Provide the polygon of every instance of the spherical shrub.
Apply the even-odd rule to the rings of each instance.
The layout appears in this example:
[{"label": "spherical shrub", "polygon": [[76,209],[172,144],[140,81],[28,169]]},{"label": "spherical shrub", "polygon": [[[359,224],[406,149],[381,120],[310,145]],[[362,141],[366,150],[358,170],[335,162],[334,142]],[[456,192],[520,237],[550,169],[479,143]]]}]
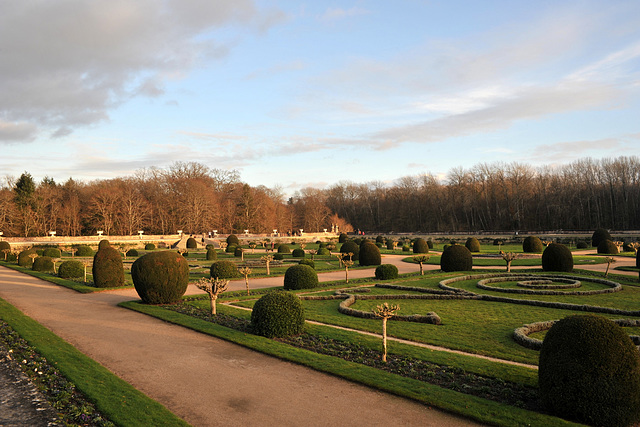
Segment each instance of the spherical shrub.
[{"label": "spherical shrub", "polygon": [[402,251],[404,252],[408,252],[411,251],[411,247],[408,245],[403,245],[402,247]]},{"label": "spherical shrub", "polygon": [[94,256],[93,266],[92,270],[94,286],[102,288],[107,287],[116,287],[123,286],[124,282],[124,271],[122,259],[120,252],[111,246],[103,245],[103,248],[99,249]]},{"label": "spherical shrub", "polygon": [[319,248],[317,251],[317,255],[330,255],[331,253],[329,249],[325,248]]},{"label": "spherical shrub", "polygon": [[143,302],[149,304],[167,304],[179,301],[186,291],[189,279],[189,267],[187,261],[181,256],[173,251],[160,251],[146,254],[135,261],[131,268],[131,274],[136,291]]},{"label": "spherical shrub", "polygon": [[629,243],[624,243],[622,249],[623,252],[634,252],[634,250],[633,246]]},{"label": "spherical shrub", "polygon": [[30,255],[35,254],[37,255],[37,252],[35,248],[31,248],[26,250],[21,251],[18,255],[18,265],[24,267],[31,267],[34,261]]},{"label": "spherical shrub", "polygon": [[280,253],[277,253],[273,255],[274,259],[275,260],[276,260],[280,261],[284,259],[284,254]]},{"label": "spherical shrub", "polygon": [[145,250],[149,251],[153,250],[157,249],[156,248],[155,244],[151,243],[147,243],[145,246]]},{"label": "spherical shrub", "polygon": [[305,258],[306,256],[306,252],[303,250],[305,249],[297,248],[292,251],[292,256],[295,258]]},{"label": "spherical shrub", "polygon": [[98,250],[106,247],[110,247],[110,242],[108,240],[104,239],[100,241],[98,245]]},{"label": "spherical shrub", "polygon": [[253,333],[259,335],[271,338],[276,337],[284,337],[303,333],[305,320],[304,309],[300,300],[296,295],[290,292],[282,291],[274,291],[266,294],[259,299],[254,305],[251,316],[251,325]]},{"label": "spherical shrub", "polygon": [[465,247],[471,252],[480,252],[480,243],[477,238],[473,237],[471,237],[467,239],[465,243]]},{"label": "spherical shrub", "polygon": [[75,255],[81,257],[89,257],[94,255],[94,251],[93,250],[90,246],[86,245],[81,245],[77,247],[77,250]]},{"label": "spherical shrub", "polygon": [[381,256],[379,248],[373,243],[370,242],[365,244],[360,247],[359,258],[359,264],[362,266],[372,266],[381,264]]},{"label": "spherical shrub", "polygon": [[43,256],[49,257],[52,258],[59,258],[61,257],[61,253],[60,249],[56,248],[45,248],[43,252]]},{"label": "spherical shrub", "polygon": [[386,241],[386,246],[388,250],[394,250],[396,242],[390,239]]},{"label": "spherical shrub", "polygon": [[237,247],[237,245],[228,245],[225,250],[226,253],[230,253],[234,254]]},{"label": "spherical shrub", "polygon": [[579,249],[586,249],[588,248],[588,244],[587,243],[583,241],[579,241],[578,243],[577,241],[576,248]]},{"label": "spherical shrub", "polygon": [[540,238],[533,236],[529,236],[524,239],[523,244],[523,252],[528,253],[541,253],[543,250],[543,244]]},{"label": "spherical shrub", "polygon": [[309,289],[314,288],[318,286],[318,276],[315,270],[308,265],[299,264],[290,267],[286,270],[284,278],[284,289],[288,290]]},{"label": "spherical shrub", "polygon": [[571,252],[567,247],[561,244],[552,243],[547,246],[542,255],[542,267],[544,271],[571,272],[574,264]]},{"label": "spherical shrub", "polygon": [[600,254],[609,254],[614,255],[619,253],[618,247],[610,240],[603,240],[598,244],[597,249],[597,253]]},{"label": "spherical shrub", "polygon": [[217,260],[217,254],[216,250],[211,248],[212,249],[207,249],[206,254],[206,260],[210,261],[215,260]]},{"label": "spherical shrub", "polygon": [[538,380],[541,400],[549,410],[558,416],[592,425],[605,426],[629,426],[640,422],[640,354],[630,338],[623,329],[604,317],[593,315],[575,315],[563,319],[555,323],[547,333],[540,350]]},{"label": "spherical shrub", "polygon": [[300,266],[301,265],[307,265],[314,269],[315,269],[315,264],[314,260],[308,258],[304,258],[299,261]]},{"label": "spherical shrub", "polygon": [[354,253],[350,260],[357,261],[359,258],[360,246],[353,241],[348,241],[344,243],[343,243],[339,251],[343,254],[350,253]]},{"label": "spherical shrub", "polygon": [[289,246],[285,244],[281,244],[277,249],[278,253],[284,254],[288,254],[291,253],[291,250]]},{"label": "spherical shrub", "polygon": [[187,239],[186,246],[188,249],[197,249],[197,242],[195,238],[191,237],[190,237]]},{"label": "spherical shrub", "polygon": [[396,266],[391,264],[383,264],[378,266],[375,270],[375,278],[379,280],[390,280],[398,278],[398,270]]},{"label": "spherical shrub", "polygon": [[237,257],[242,257],[244,251],[242,247],[238,246],[237,246],[234,252],[234,256]]},{"label": "spherical shrub", "polygon": [[234,245],[238,246],[240,243],[239,238],[234,234],[232,234],[227,237],[226,241],[228,245]]},{"label": "spherical shrub", "polygon": [[129,257],[138,257],[139,255],[137,249],[131,248],[133,249],[129,249],[126,253],[126,256]]},{"label": "spherical shrub", "polygon": [[451,245],[443,251],[441,258],[440,264],[442,271],[446,272],[465,271],[471,271],[473,267],[473,261],[471,253],[466,246],[458,245]]},{"label": "spherical shrub", "polygon": [[58,276],[62,278],[80,278],[84,277],[85,267],[83,263],[79,261],[72,260],[68,260],[61,263],[58,269]]},{"label": "spherical shrub", "polygon": [[376,237],[375,242],[377,243],[381,243],[381,244],[385,243],[385,238],[383,236],[379,235],[377,236]]},{"label": "spherical shrub", "polygon": [[605,240],[613,240],[611,235],[607,229],[601,228],[597,228],[594,232],[592,236],[592,246],[594,247],[598,247],[601,242]]},{"label": "spherical shrub", "polygon": [[433,241],[432,240],[428,240],[427,243],[429,249],[433,249],[434,245]]},{"label": "spherical shrub", "polygon": [[7,249],[7,250],[11,250],[11,246],[9,242],[5,241],[0,241],[0,251]]},{"label": "spherical shrub", "polygon": [[342,232],[339,236],[338,241],[340,243],[345,243],[348,239],[348,238],[347,234],[343,233]]},{"label": "spherical shrub", "polygon": [[32,271],[47,272],[53,271],[54,267],[53,262],[51,257],[45,256],[41,256],[36,258],[35,257],[32,267]]},{"label": "spherical shrub", "polygon": [[211,265],[210,270],[210,278],[231,279],[239,277],[239,273],[236,264],[230,261],[225,260],[221,260],[216,262]]},{"label": "spherical shrub", "polygon": [[427,243],[424,239],[420,238],[416,238],[413,244],[413,252],[416,253],[427,253],[429,252],[429,248]]}]

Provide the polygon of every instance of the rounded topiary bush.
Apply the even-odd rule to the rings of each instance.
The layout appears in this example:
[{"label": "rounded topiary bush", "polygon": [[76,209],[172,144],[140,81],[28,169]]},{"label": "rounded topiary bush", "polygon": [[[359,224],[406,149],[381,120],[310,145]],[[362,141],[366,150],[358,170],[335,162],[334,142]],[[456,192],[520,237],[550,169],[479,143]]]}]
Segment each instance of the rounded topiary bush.
[{"label": "rounded topiary bush", "polygon": [[340,251],[342,254],[351,253],[353,254],[350,260],[357,261],[359,258],[360,246],[353,241],[349,240],[342,244]]},{"label": "rounded topiary bush", "polygon": [[319,248],[317,251],[317,255],[330,255],[331,253],[329,249],[325,248]]},{"label": "rounded topiary bush", "polygon": [[240,243],[239,238],[234,234],[232,234],[227,237],[226,241],[228,245],[234,245],[238,246]]},{"label": "rounded topiary bush", "polygon": [[592,425],[603,426],[630,426],[640,422],[640,354],[630,338],[623,329],[604,317],[593,315],[574,315],[556,322],[547,333],[540,350],[538,378],[540,397],[544,405],[553,413],[561,417]]},{"label": "rounded topiary bush", "polygon": [[63,261],[58,268],[58,276],[62,278],[80,278],[84,277],[85,267],[83,263],[79,261],[71,260]]},{"label": "rounded topiary bush", "polygon": [[465,247],[471,252],[480,252],[480,243],[477,238],[473,237],[471,237],[467,239],[465,243]]},{"label": "rounded topiary bush", "polygon": [[227,279],[231,279],[239,277],[239,273],[236,264],[230,261],[225,260],[221,260],[216,262],[211,265],[210,270],[210,274],[211,278]]},{"label": "rounded topiary bush", "polygon": [[446,272],[465,271],[471,271],[473,267],[473,259],[471,253],[466,246],[458,245],[451,245],[444,250],[442,254],[440,264],[442,271]]},{"label": "rounded topiary bush", "polygon": [[381,256],[379,248],[374,244],[369,242],[365,244],[360,247],[359,258],[359,264],[362,266],[372,266],[381,264]]},{"label": "rounded topiary bush", "polygon": [[11,250],[11,246],[9,242],[5,241],[0,241],[0,251],[5,250]]},{"label": "rounded topiary bush", "polygon": [[429,251],[429,247],[427,243],[424,239],[420,238],[416,238],[413,244],[413,252],[416,253],[428,253]]},{"label": "rounded topiary bush", "polygon": [[396,242],[390,239],[386,241],[386,246],[388,250],[394,250],[396,243]]},{"label": "rounded topiary bush", "polygon": [[315,270],[310,265],[299,264],[290,267],[286,270],[284,278],[284,289],[288,290],[309,289],[314,288],[318,286],[318,276]]},{"label": "rounded topiary bush", "polygon": [[198,246],[197,243],[196,239],[192,237],[189,237],[186,242],[186,245],[187,249],[197,249]]},{"label": "rounded topiary bush", "polygon": [[523,244],[523,252],[528,253],[541,253],[544,247],[541,239],[535,236],[529,236],[524,239]]},{"label": "rounded topiary bush", "polygon": [[306,252],[303,250],[305,249],[297,248],[292,251],[292,256],[295,258],[305,258],[306,256]]},{"label": "rounded topiary bush", "polygon": [[254,305],[251,316],[251,325],[253,333],[270,338],[277,337],[284,337],[303,333],[305,320],[304,309],[300,300],[296,295],[290,292],[282,291],[274,291],[266,294],[259,299]]},{"label": "rounded topiary bush", "polygon": [[284,254],[280,253],[276,253],[273,255],[274,259],[275,260],[276,260],[280,261],[284,259]]},{"label": "rounded topiary bush", "polygon": [[402,251],[404,252],[408,252],[411,251],[411,247],[408,245],[403,245],[402,247]]},{"label": "rounded topiary bush", "polygon": [[51,257],[45,256],[38,256],[34,261],[32,266],[32,270],[42,272],[48,272],[53,271],[54,267],[53,261]]},{"label": "rounded topiary bush", "polygon": [[385,242],[385,238],[383,236],[379,235],[377,236],[376,237],[376,243],[379,243],[384,244]]},{"label": "rounded topiary bush", "polygon": [[624,243],[622,249],[623,252],[634,252],[634,250],[633,246],[629,243]]},{"label": "rounded topiary bush", "polygon": [[99,250],[106,247],[110,247],[110,242],[108,240],[104,239],[100,241],[98,245],[98,250]]},{"label": "rounded topiary bush", "polygon": [[237,246],[234,251],[234,256],[237,257],[242,257],[244,251],[242,247],[238,246]]},{"label": "rounded topiary bush", "polygon": [[305,259],[301,259],[299,262],[300,265],[307,265],[314,269],[315,269],[315,264],[314,260],[307,258],[303,258]]},{"label": "rounded topiary bush", "polygon": [[228,245],[225,250],[226,253],[230,253],[234,254],[237,247],[237,245]]},{"label": "rounded topiary bush", "polygon": [[124,271],[122,259],[120,252],[111,246],[103,245],[103,248],[99,249],[94,256],[93,266],[92,270],[94,285],[96,287],[116,287],[123,286],[124,282]]},{"label": "rounded topiary bush", "polygon": [[383,264],[378,266],[375,270],[375,278],[379,280],[390,280],[398,278],[398,269],[395,265],[389,264]]},{"label": "rounded topiary bush", "polygon": [[339,235],[338,242],[341,243],[345,243],[348,239],[348,235],[344,233],[342,233]]},{"label": "rounded topiary bush", "polygon": [[187,261],[181,256],[173,251],[160,251],[147,254],[137,259],[133,264],[131,268],[131,274],[136,291],[144,303],[151,304],[167,304],[179,301],[186,291],[189,280],[189,267]]},{"label": "rounded topiary bush", "polygon": [[43,256],[49,257],[52,258],[60,258],[61,256],[61,250],[57,248],[45,248],[43,252]]},{"label": "rounded topiary bush", "polygon": [[37,251],[35,248],[31,248],[26,250],[21,251],[18,255],[18,265],[24,267],[31,267],[34,261],[30,255],[35,254],[37,255]]},{"label": "rounded topiary bush", "polygon": [[138,257],[139,255],[137,249],[131,248],[133,249],[129,249],[126,253],[126,256],[129,257]]},{"label": "rounded topiary bush", "polygon": [[155,244],[151,243],[147,243],[145,246],[145,250],[149,251],[153,250],[157,249],[156,248]]},{"label": "rounded topiary bush", "polygon": [[81,245],[79,246],[78,246],[76,251],[75,256],[84,257],[89,257],[94,255],[94,251],[93,250],[90,246],[86,245]]},{"label": "rounded topiary bush", "polygon": [[586,249],[588,248],[588,244],[587,243],[583,241],[579,241],[578,243],[577,241],[576,248],[579,249]]},{"label": "rounded topiary bush", "polygon": [[544,271],[571,272],[573,269],[573,257],[570,250],[564,245],[556,243],[552,243],[547,246],[542,255],[542,267]]},{"label": "rounded topiary bush", "polygon": [[289,246],[285,244],[280,244],[277,249],[278,253],[284,254],[288,254],[291,253],[291,250]]},{"label": "rounded topiary bush", "polygon": [[211,248],[212,249],[207,249],[206,254],[206,260],[210,261],[213,260],[217,260],[217,254],[216,250]]},{"label": "rounded topiary bush", "polygon": [[597,253],[600,254],[610,254],[614,255],[619,253],[618,247],[610,240],[603,240],[598,244],[597,249]]},{"label": "rounded topiary bush", "polygon": [[613,240],[611,235],[607,229],[601,228],[597,228],[594,232],[592,236],[592,246],[594,247],[598,247],[601,242],[605,240]]},{"label": "rounded topiary bush", "polygon": [[432,240],[428,240],[427,243],[429,249],[433,249],[434,245],[433,241]]}]

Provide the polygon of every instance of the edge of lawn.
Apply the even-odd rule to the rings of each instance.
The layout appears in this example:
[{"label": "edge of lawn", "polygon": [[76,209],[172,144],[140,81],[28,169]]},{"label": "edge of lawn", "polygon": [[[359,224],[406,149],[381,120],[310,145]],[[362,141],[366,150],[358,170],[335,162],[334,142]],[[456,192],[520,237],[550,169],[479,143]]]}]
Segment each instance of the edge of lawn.
[{"label": "edge of lawn", "polygon": [[138,426],[142,425],[165,426],[189,426],[189,424],[171,412],[163,405],[147,396],[71,345],[0,297],[0,318],[9,325],[25,340],[53,365],[87,397],[110,421],[119,426]]},{"label": "edge of lawn", "polygon": [[526,425],[531,426],[536,425],[543,426],[556,425],[560,426],[581,425],[555,417],[502,404],[440,387],[420,381],[411,379],[352,362],[298,348],[267,338],[242,332],[156,306],[144,304],[138,301],[121,302],[119,306],[231,342],[259,352],[321,371],[383,391],[407,398],[485,423],[502,426]]}]

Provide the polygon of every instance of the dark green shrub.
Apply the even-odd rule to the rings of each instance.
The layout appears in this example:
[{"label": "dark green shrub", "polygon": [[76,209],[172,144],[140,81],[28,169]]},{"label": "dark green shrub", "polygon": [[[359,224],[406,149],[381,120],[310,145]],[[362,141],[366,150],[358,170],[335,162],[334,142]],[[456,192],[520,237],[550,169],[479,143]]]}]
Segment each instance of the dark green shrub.
[{"label": "dark green shrub", "polygon": [[432,240],[428,240],[427,243],[429,249],[433,249],[434,245],[433,241]]},{"label": "dark green shrub", "polygon": [[413,244],[413,252],[416,253],[427,253],[429,252],[429,248],[427,243],[424,239],[420,238],[416,238]]},{"label": "dark green shrub", "polygon": [[573,257],[570,250],[566,246],[556,243],[552,243],[547,246],[542,255],[542,267],[544,271],[571,272],[573,269]]},{"label": "dark green shrub", "polygon": [[528,253],[541,253],[544,247],[541,239],[535,236],[529,236],[524,239],[523,244],[523,252]]},{"label": "dark green shrub", "polygon": [[206,256],[206,260],[210,261],[215,260],[217,260],[217,253],[215,249],[207,249]]},{"label": "dark green shrub", "polygon": [[29,248],[31,249],[24,250],[19,253],[18,256],[17,261],[18,259],[18,265],[24,267],[32,267],[33,261],[33,259],[28,255],[37,254],[37,252],[35,248]]},{"label": "dark green shrub", "polygon": [[226,241],[229,246],[232,245],[234,245],[239,246],[240,244],[239,238],[234,234],[232,234],[227,237]]},{"label": "dark green shrub", "polygon": [[384,244],[385,242],[385,238],[383,236],[379,235],[376,238],[376,243]]},{"label": "dark green shrub", "polygon": [[94,256],[94,252],[92,248],[90,246],[86,245],[81,245],[77,247],[77,252],[76,250],[75,256],[84,257],[89,257]]},{"label": "dark green shrub", "polygon": [[215,246],[212,244],[207,244],[205,247],[206,250],[213,249],[215,249]]},{"label": "dark green shrub", "polygon": [[108,240],[104,239],[100,241],[98,245],[98,250],[99,250],[106,247],[110,247],[110,242]]},{"label": "dark green shrub", "polygon": [[384,245],[383,243],[376,242],[375,245],[377,247],[380,249],[381,249],[385,246]]},{"label": "dark green shrub", "polygon": [[63,261],[58,268],[58,276],[62,278],[84,278],[85,267],[83,263],[79,261],[71,260]]},{"label": "dark green shrub", "polygon": [[340,243],[345,243],[348,239],[348,238],[347,234],[343,233],[342,232],[339,236],[338,241]]},{"label": "dark green shrub", "polygon": [[480,252],[480,243],[477,238],[473,237],[469,237],[466,241],[465,243],[465,247],[471,252]]},{"label": "dark green shrub", "polygon": [[281,244],[277,249],[278,253],[284,254],[288,254],[291,253],[291,250],[289,246],[285,244]]},{"label": "dark green shrub", "polygon": [[280,261],[284,259],[284,254],[280,253],[276,253],[273,255],[274,259],[274,260],[278,260]]},{"label": "dark green shrub", "polygon": [[579,249],[586,249],[588,248],[588,244],[587,243],[583,241],[579,241],[578,243],[577,241],[576,248]]},{"label": "dark green shrub", "polygon": [[614,255],[619,253],[618,248],[611,240],[603,240],[598,244],[597,249],[597,253],[600,254],[609,254]]},{"label": "dark green shrub", "polygon": [[116,287],[123,286],[124,282],[124,271],[122,259],[120,252],[111,246],[103,245],[103,248],[99,249],[94,256],[93,266],[92,270],[94,285],[96,287]]},{"label": "dark green shrub", "polygon": [[622,248],[623,252],[634,252],[634,249],[632,245],[628,243],[624,243]]},{"label": "dark green shrub", "polygon": [[11,246],[9,242],[5,241],[0,241],[0,251],[7,249],[7,250],[11,250]]},{"label": "dark green shrub", "polygon": [[592,236],[592,246],[594,247],[598,247],[601,242],[605,240],[613,240],[612,237],[607,229],[601,228],[597,228],[594,232]]},{"label": "dark green shrub", "polygon": [[189,237],[186,242],[186,245],[187,249],[197,249],[198,246],[197,243],[196,239],[192,237]]},{"label": "dark green shrub", "polygon": [[304,258],[306,257],[306,253],[303,249],[299,248],[297,248],[292,251],[292,256],[295,258]]},{"label": "dark green shrub", "polygon": [[375,278],[379,280],[390,280],[398,278],[398,270],[396,266],[391,264],[383,264],[378,266],[375,270]]},{"label": "dark green shrub", "polygon": [[359,258],[359,264],[362,266],[372,266],[381,264],[381,256],[379,248],[373,243],[370,242],[365,244],[360,247]]},{"label": "dark green shrub", "polygon": [[408,245],[403,245],[402,247],[402,251],[404,252],[408,252],[411,251],[411,247]]},{"label": "dark green shrub", "polygon": [[329,249],[325,248],[319,248],[317,251],[317,255],[330,255],[331,253]]},{"label": "dark green shrub", "polygon": [[235,254],[235,251],[237,247],[237,245],[228,245],[226,248],[225,252]]},{"label": "dark green shrub", "polygon": [[494,239],[493,241],[493,245],[496,246],[502,245],[504,243],[502,239]]},{"label": "dark green shrub", "polygon": [[244,251],[242,247],[238,246],[235,248],[234,255],[236,257],[242,257]]},{"label": "dark green shrub", "polygon": [[230,261],[225,260],[221,260],[216,262],[211,265],[210,270],[210,278],[231,279],[239,277],[239,273],[236,264]]},{"label": "dark green shrub", "polygon": [[45,256],[40,256],[35,259],[32,266],[32,270],[42,272],[48,272],[53,271],[54,267],[53,262],[51,257]]},{"label": "dark green shrub", "polygon": [[304,310],[301,302],[296,295],[290,292],[282,291],[274,291],[266,294],[259,299],[254,305],[251,316],[251,325],[253,333],[259,335],[271,338],[276,337],[284,337],[303,333],[305,320]]},{"label": "dark green shrub", "polygon": [[390,239],[386,241],[386,246],[388,250],[394,250],[394,246],[396,242]]},{"label": "dark green shrub", "polygon": [[321,249],[321,248],[325,248],[327,247],[327,243],[325,242],[320,242],[317,244],[319,244],[318,248]]},{"label": "dark green shrub", "polygon": [[288,290],[309,289],[314,288],[318,286],[318,276],[315,270],[310,265],[299,264],[290,267],[286,270],[284,278],[284,289]]},{"label": "dark green shrub", "polygon": [[139,255],[137,249],[131,248],[133,249],[129,249],[126,253],[126,256],[129,257],[138,257]]},{"label": "dark green shrub", "polygon": [[186,291],[189,279],[189,267],[187,261],[181,256],[173,251],[160,251],[146,254],[135,261],[131,268],[131,274],[136,291],[143,302],[149,304],[167,304],[179,301]]},{"label": "dark green shrub", "polygon": [[42,256],[44,256],[44,249],[40,248],[36,248],[36,251],[37,255]]},{"label": "dark green shrub", "polygon": [[314,260],[307,258],[303,258],[305,259],[301,259],[299,262],[300,265],[307,265],[314,269],[315,269],[315,264]]},{"label": "dark green shrub", "polygon": [[273,248],[272,246],[273,250],[277,251],[279,247],[282,243],[274,243]]},{"label": "dark green shrub", "polygon": [[153,250],[157,249],[156,248],[155,244],[151,243],[147,243],[145,246],[145,250],[149,251]]},{"label": "dark green shrub", "polygon": [[575,315],[564,318],[553,325],[546,335],[540,351],[538,377],[540,397],[544,405],[553,413],[561,417],[591,425],[604,426],[625,426],[636,425],[640,420],[640,354],[630,338],[623,329],[604,317],[593,315]]},{"label": "dark green shrub", "polygon": [[451,245],[443,251],[441,258],[440,264],[442,271],[446,272],[465,271],[471,271],[473,267],[473,261],[471,253],[466,246],[458,245]]},{"label": "dark green shrub", "polygon": [[59,258],[61,257],[61,253],[60,249],[56,248],[45,248],[43,251],[43,256],[49,257],[52,258]]},{"label": "dark green shrub", "polygon": [[6,255],[6,261],[9,262],[16,262],[17,260],[17,255],[14,253],[10,253]]},{"label": "dark green shrub", "polygon": [[359,258],[360,246],[353,241],[350,240],[344,243],[343,243],[339,251],[343,254],[350,253],[354,253],[350,260],[357,261]]},{"label": "dark green shrub", "polygon": [[181,255],[186,258],[187,257],[189,257],[189,252],[182,252],[182,253]]}]

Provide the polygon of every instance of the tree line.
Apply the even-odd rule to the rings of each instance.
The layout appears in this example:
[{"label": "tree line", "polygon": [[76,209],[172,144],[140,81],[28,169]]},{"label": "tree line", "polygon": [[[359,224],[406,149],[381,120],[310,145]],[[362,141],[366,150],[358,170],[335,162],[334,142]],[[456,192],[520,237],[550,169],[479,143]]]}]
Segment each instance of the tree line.
[{"label": "tree line", "polygon": [[152,168],[139,170],[133,176],[87,182],[70,179],[61,184],[47,177],[37,184],[27,171],[17,178],[7,177],[0,190],[0,230],[6,236],[46,236],[51,231],[68,236],[91,235],[100,230],[106,235],[135,235],[141,229],[147,234],[174,234],[179,230],[189,233],[200,233],[216,230],[220,233],[271,233],[275,228],[282,234],[303,229],[307,232],[319,232],[337,225],[340,231],[364,230],[370,232],[446,232],[574,230],[590,230],[601,227],[619,230],[640,228],[640,160],[636,157],[619,157],[614,159],[582,159],[563,166],[537,168],[521,163],[482,163],[468,169],[454,167],[443,180],[429,173],[403,177],[390,184],[374,181],[366,183],[340,182],[326,189],[304,188],[287,199],[279,188],[254,187],[242,182],[237,171],[214,169],[196,162],[177,162],[165,169]]}]

